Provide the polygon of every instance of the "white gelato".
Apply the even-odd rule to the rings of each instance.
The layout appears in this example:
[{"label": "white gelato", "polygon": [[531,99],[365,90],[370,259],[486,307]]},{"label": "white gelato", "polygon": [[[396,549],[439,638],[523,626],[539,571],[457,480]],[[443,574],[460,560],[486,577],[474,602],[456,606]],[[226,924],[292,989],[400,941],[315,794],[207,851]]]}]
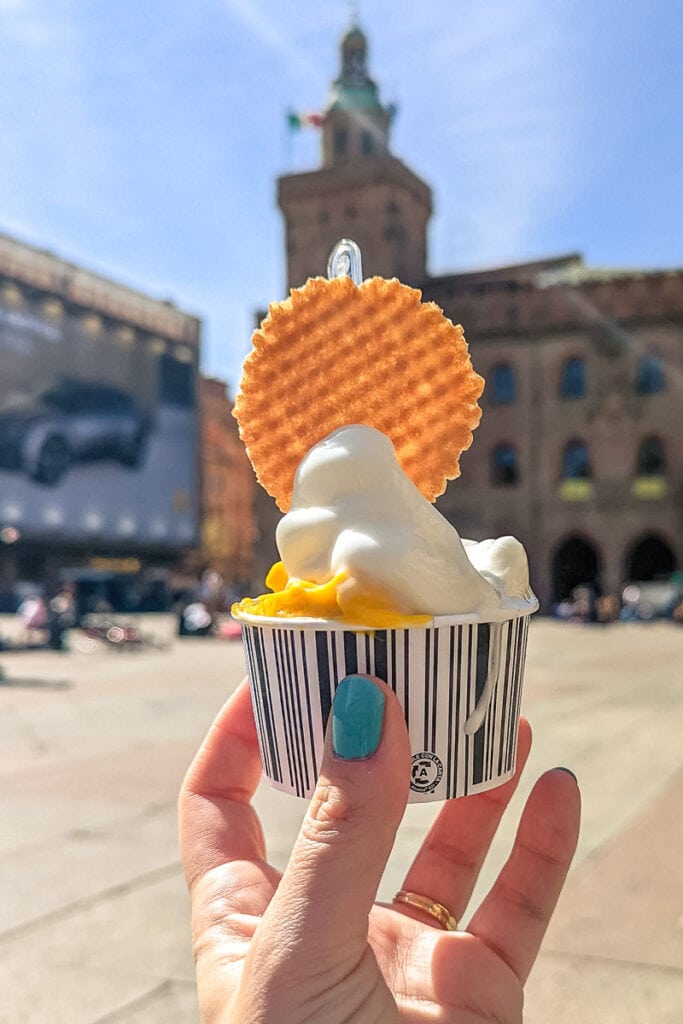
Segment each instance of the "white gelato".
[{"label": "white gelato", "polygon": [[276,540],[288,576],[321,584],[344,572],[345,578],[339,586],[340,600],[362,595],[377,595],[401,613],[437,615],[468,614],[487,621],[503,620],[514,610],[534,611],[538,604],[529,586],[527,557],[521,544],[511,536],[477,542],[461,539],[456,530],[419,491],[399,466],[390,440],[382,433],[367,426],[351,425],[335,431],[309,451],[300,464],[295,478],[291,509],[278,525]]}]

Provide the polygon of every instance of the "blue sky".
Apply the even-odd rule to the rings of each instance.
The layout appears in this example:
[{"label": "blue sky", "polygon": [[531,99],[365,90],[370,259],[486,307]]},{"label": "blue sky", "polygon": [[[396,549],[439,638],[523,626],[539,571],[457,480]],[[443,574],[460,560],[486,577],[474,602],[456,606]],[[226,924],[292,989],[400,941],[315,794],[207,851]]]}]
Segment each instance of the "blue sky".
[{"label": "blue sky", "polygon": [[[236,385],[255,310],[284,295],[283,225],[274,201],[276,175],[318,165],[318,133],[287,134],[285,109],[320,110],[338,70],[338,40],[350,21],[349,4],[271,0],[0,0],[0,229],[161,297],[169,297],[205,319],[203,369]],[[357,4],[370,44],[370,69],[385,101],[399,104],[391,148],[434,189],[435,211],[430,232],[430,271],[437,273],[579,251],[594,265],[660,267],[682,265],[681,138],[680,6],[661,0],[616,5],[610,0],[397,0]]]}]

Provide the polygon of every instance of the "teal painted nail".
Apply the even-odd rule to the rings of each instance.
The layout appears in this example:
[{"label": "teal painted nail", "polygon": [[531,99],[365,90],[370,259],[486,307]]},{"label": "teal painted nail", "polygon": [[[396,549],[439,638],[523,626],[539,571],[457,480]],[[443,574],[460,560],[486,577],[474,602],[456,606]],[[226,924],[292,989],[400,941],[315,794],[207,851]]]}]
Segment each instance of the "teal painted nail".
[{"label": "teal painted nail", "polygon": [[352,675],[343,678],[336,691],[332,706],[332,738],[334,754],[346,760],[368,758],[376,751],[381,738],[385,699],[380,689],[364,676]]}]

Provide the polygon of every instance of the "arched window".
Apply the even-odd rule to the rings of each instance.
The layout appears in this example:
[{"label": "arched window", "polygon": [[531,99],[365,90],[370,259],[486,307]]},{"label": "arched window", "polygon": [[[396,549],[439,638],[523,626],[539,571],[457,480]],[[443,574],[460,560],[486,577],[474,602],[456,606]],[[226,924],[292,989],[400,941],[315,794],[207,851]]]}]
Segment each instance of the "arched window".
[{"label": "arched window", "polygon": [[562,465],[562,477],[566,480],[585,480],[591,478],[592,472],[588,447],[583,441],[573,440],[566,444],[563,454]]},{"label": "arched window", "polygon": [[361,137],[361,150],[364,156],[371,155],[374,150],[374,141],[371,132],[367,131],[363,131]]},{"label": "arched window", "polygon": [[639,361],[636,380],[636,390],[638,394],[645,395],[654,394],[660,392],[664,389],[665,381],[665,376],[663,362],[658,356],[648,354],[642,356]]},{"label": "arched window", "polygon": [[511,404],[515,402],[516,396],[516,377],[514,367],[508,363],[498,363],[493,366],[491,374],[491,399],[493,404],[498,405]]},{"label": "arched window", "polygon": [[583,357],[571,357],[566,360],[563,365],[560,378],[560,396],[565,399],[573,399],[585,396],[586,386],[585,363]]},{"label": "arched window", "polygon": [[515,447],[509,444],[502,443],[494,447],[491,454],[491,482],[497,486],[513,486],[517,484],[519,479],[518,461]]},{"label": "arched window", "polygon": [[639,447],[637,463],[637,477],[652,477],[663,476],[666,471],[666,458],[661,438],[654,436],[644,438]]}]

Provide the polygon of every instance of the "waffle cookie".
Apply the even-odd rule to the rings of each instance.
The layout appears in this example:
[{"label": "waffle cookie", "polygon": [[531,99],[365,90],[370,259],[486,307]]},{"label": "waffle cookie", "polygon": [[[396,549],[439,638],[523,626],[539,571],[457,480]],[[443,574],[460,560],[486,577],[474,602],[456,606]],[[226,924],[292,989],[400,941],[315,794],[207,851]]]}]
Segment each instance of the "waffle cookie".
[{"label": "waffle cookie", "polygon": [[352,423],[372,426],[389,436],[404,471],[430,502],[442,493],[448,480],[460,476],[459,454],[468,448],[482,412],[477,403],[485,381],[473,371],[462,327],[453,325],[435,303],[421,303],[421,292],[392,279],[374,277],[357,286],[347,276],[330,279],[319,277],[292,291],[288,300],[272,304],[260,328],[253,334],[253,348],[245,362],[234,414],[259,481],[285,512],[290,506],[294,475],[302,458],[311,447],[336,428]]}]

